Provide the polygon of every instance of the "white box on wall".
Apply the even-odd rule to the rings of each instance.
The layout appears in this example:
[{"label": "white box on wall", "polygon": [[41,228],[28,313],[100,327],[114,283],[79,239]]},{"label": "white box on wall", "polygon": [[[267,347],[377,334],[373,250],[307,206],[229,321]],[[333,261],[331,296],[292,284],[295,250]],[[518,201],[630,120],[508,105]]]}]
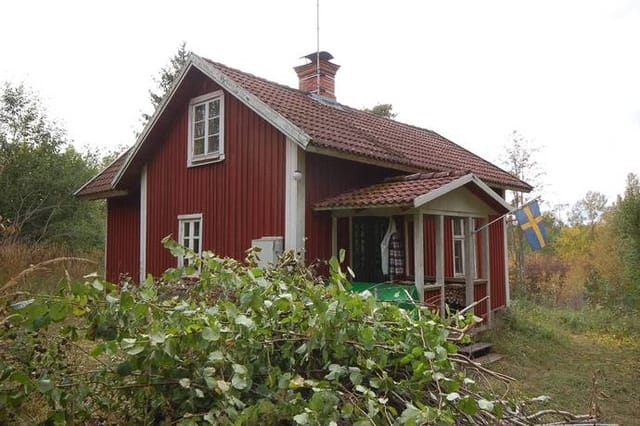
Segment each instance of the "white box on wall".
[{"label": "white box on wall", "polygon": [[258,261],[258,266],[263,267],[267,266],[269,264],[274,264],[277,260],[278,256],[283,252],[283,237],[277,236],[267,236],[253,240],[251,246],[256,248],[260,248],[260,252],[257,253]]}]

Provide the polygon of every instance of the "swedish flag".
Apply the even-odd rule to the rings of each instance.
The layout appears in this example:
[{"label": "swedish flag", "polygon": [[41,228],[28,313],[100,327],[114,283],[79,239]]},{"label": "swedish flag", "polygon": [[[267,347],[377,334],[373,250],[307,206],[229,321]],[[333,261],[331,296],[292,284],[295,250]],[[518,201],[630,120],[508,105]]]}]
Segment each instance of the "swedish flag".
[{"label": "swedish flag", "polygon": [[535,251],[545,247],[547,239],[546,227],[540,214],[538,202],[534,200],[526,205],[521,209],[515,212],[515,216],[529,243],[532,250]]}]

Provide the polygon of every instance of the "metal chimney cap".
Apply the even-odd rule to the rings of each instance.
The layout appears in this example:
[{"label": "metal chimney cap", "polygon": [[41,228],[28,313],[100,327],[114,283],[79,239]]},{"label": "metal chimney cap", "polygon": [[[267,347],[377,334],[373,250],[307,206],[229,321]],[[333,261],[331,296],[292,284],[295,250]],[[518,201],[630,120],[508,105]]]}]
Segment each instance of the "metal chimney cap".
[{"label": "metal chimney cap", "polygon": [[319,55],[319,57],[320,61],[328,61],[335,58],[328,52],[324,51],[319,51],[321,52],[314,52],[307,55],[301,57],[301,59],[304,58],[308,59],[313,62],[315,62]]}]

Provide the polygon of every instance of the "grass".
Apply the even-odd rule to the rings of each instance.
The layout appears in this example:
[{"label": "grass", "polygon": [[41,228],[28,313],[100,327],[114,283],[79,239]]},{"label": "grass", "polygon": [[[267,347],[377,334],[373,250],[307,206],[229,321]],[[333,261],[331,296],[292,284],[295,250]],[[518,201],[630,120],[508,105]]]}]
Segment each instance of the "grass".
[{"label": "grass", "polygon": [[640,316],[610,310],[551,308],[517,302],[499,322],[497,326],[484,337],[493,343],[495,352],[505,355],[504,359],[490,366],[494,370],[510,375],[518,380],[512,387],[516,395],[531,397],[545,395],[551,398],[549,407],[566,409],[575,413],[588,414],[592,408],[592,395],[594,376],[597,381],[595,401],[605,421],[625,425],[640,424],[640,333]]},{"label": "grass", "polygon": [[[80,252],[70,250],[62,246],[41,244],[29,245],[21,243],[9,244],[4,242],[0,246],[0,324],[4,319],[3,305],[13,297],[13,292],[24,291],[41,294],[52,294],[66,275],[74,279],[80,279],[83,275],[93,272],[102,273],[102,251]],[[44,398],[34,394],[31,400],[25,405],[21,411],[16,413],[9,424],[39,424],[46,420],[47,404]],[[83,368],[86,358],[77,348],[73,354],[67,355],[78,370]],[[45,339],[53,339],[56,335],[58,326],[52,328]],[[95,263],[73,260],[77,257],[86,258]],[[6,356],[3,352],[2,340],[0,338],[0,357]],[[0,413],[0,425],[3,424],[2,413]],[[57,261],[47,262],[52,259],[58,259]]]},{"label": "grass", "polygon": [[[80,252],[71,250],[63,246],[56,245],[38,244],[30,245],[22,243],[0,243],[0,289],[18,276],[17,282],[11,286],[13,291],[17,290],[41,293],[51,293],[66,274],[73,278],[79,278],[88,273],[93,272],[103,273],[103,254],[101,249],[88,252]],[[30,270],[32,266],[51,259],[60,258],[72,258],[79,257],[88,259],[96,263],[70,260],[47,264],[43,267]],[[28,272],[20,276],[23,271]],[[0,290],[0,294],[5,293]]]}]

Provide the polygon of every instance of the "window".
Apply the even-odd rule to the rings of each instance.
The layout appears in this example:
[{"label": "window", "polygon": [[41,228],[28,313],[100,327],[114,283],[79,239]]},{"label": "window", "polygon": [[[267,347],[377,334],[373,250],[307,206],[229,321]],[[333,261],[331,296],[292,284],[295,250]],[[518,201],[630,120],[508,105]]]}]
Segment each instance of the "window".
[{"label": "window", "polygon": [[[467,221],[465,218],[453,218],[453,257],[454,277],[461,277],[465,276],[465,228]],[[474,249],[473,270],[474,268],[474,278],[477,278],[477,272],[475,254],[476,254]],[[475,245],[475,233],[473,236],[473,242]]]},{"label": "window", "polygon": [[218,91],[192,99],[190,103],[189,116],[188,156],[189,166],[193,166],[224,160],[224,99],[222,91]]},{"label": "window", "polygon": [[[201,254],[202,246],[202,214],[193,214],[191,215],[182,215],[178,216],[179,228],[179,243],[192,250],[197,254]],[[178,266],[183,267],[189,265],[189,259],[179,255],[178,262]]]},{"label": "window", "polygon": [[464,219],[455,218],[453,221],[453,256],[454,276],[465,276],[464,268],[465,260],[464,262],[465,249],[464,244],[465,240],[464,233]]}]

